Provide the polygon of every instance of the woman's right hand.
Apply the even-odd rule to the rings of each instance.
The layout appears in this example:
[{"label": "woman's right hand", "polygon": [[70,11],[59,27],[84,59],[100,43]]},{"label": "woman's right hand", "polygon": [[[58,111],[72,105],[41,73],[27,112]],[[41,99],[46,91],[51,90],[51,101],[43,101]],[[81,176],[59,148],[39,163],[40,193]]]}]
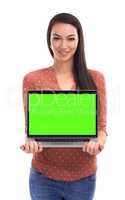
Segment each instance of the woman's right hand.
[{"label": "woman's right hand", "polygon": [[29,141],[25,142],[26,143],[22,145],[21,144],[20,149],[26,153],[34,153],[32,154],[36,153],[44,151],[43,150],[43,148],[42,144],[37,142],[33,140]]}]

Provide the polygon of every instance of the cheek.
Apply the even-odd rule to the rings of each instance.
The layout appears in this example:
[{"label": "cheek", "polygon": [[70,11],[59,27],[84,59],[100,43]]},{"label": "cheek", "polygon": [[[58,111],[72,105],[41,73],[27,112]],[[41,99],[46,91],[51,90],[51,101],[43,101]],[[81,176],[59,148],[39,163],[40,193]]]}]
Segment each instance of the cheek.
[{"label": "cheek", "polygon": [[78,40],[75,44],[76,48],[78,47]]},{"label": "cheek", "polygon": [[78,46],[76,42],[72,47],[73,51],[76,51],[77,50],[77,46]]},{"label": "cheek", "polygon": [[76,42],[72,43],[72,47],[73,49],[77,49],[78,45],[78,41],[74,41]]},{"label": "cheek", "polygon": [[59,41],[51,41],[51,45],[52,49],[54,49],[58,48],[60,44],[59,45]]}]

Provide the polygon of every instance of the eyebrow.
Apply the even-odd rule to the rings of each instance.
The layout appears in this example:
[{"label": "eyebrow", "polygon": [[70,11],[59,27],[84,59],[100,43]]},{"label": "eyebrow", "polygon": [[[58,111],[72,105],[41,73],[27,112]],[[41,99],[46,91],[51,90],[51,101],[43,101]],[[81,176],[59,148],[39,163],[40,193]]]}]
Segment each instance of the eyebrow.
[{"label": "eyebrow", "polygon": [[[53,33],[53,36],[57,36],[61,37],[62,36],[56,33]],[[75,34],[71,34],[66,37],[77,36]]]}]

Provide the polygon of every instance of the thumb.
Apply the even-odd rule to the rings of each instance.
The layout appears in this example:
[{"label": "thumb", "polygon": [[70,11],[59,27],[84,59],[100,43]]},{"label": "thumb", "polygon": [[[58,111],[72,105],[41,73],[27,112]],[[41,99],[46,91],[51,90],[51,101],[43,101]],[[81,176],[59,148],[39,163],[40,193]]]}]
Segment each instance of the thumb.
[{"label": "thumb", "polygon": [[21,145],[20,148],[21,150],[25,150],[25,145]]}]

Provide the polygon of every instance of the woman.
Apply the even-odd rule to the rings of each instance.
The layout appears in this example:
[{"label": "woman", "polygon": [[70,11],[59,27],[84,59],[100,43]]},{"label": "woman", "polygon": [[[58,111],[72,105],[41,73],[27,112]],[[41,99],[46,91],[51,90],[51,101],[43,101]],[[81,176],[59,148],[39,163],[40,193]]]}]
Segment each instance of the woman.
[{"label": "woman", "polygon": [[52,66],[36,70],[25,75],[23,82],[23,97],[25,114],[26,116],[26,100],[27,102],[26,95],[28,90],[80,90],[97,90],[99,97],[99,104],[98,137],[97,141],[90,141],[84,144],[82,148],[44,148],[38,143],[32,140],[25,143],[21,148],[25,153],[33,153],[32,165],[29,180],[30,192],[32,200],[59,200],[63,199],[68,200],[92,200],[94,196],[96,181],[96,172],[97,168],[96,161],[96,156],[104,147],[106,140],[106,95],[105,82],[103,74],[95,70],[87,69],[85,57],[83,33],[81,25],[78,19],[73,15],[66,13],[61,13],[54,16],[49,23],[47,34],[47,39],[48,47],[54,61]]}]

